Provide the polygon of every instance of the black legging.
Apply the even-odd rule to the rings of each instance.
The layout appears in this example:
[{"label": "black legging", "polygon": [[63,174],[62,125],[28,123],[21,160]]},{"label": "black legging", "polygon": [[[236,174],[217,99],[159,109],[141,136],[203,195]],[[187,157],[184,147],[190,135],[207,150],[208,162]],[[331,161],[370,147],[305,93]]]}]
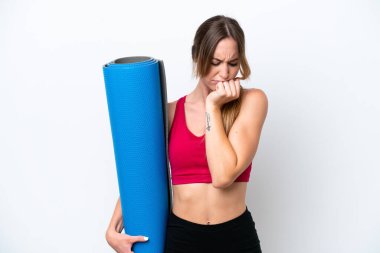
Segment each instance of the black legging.
[{"label": "black legging", "polygon": [[235,218],[222,223],[209,225],[190,222],[177,216],[171,211],[168,220],[165,247],[165,253],[211,253],[213,252],[222,253],[226,252],[231,253],[261,253],[260,241],[256,232],[255,225],[250,212],[246,206],[246,210],[242,214]]}]

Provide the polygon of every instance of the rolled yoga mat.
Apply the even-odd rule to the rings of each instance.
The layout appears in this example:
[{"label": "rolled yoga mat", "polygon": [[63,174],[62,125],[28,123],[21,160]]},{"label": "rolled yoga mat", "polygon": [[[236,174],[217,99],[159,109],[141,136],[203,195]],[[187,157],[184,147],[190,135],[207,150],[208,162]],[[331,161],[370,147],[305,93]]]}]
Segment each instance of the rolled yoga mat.
[{"label": "rolled yoga mat", "polygon": [[150,237],[148,241],[134,243],[132,250],[136,253],[163,253],[166,234],[167,219],[172,205],[172,192],[170,180],[171,176],[168,159],[168,122],[166,85],[163,61],[143,56],[136,56],[117,59],[103,66],[103,71],[113,143],[122,212],[125,233],[129,235],[141,235]]}]

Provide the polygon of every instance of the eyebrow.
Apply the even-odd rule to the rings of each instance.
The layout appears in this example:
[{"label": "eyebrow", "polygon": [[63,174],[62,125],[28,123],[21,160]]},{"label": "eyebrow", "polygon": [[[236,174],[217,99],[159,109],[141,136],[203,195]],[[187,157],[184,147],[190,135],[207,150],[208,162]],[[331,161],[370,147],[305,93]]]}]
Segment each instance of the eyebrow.
[{"label": "eyebrow", "polygon": [[[236,58],[229,61],[232,62],[236,60],[239,60],[239,58]],[[214,57],[213,59],[220,61],[223,61]]]}]

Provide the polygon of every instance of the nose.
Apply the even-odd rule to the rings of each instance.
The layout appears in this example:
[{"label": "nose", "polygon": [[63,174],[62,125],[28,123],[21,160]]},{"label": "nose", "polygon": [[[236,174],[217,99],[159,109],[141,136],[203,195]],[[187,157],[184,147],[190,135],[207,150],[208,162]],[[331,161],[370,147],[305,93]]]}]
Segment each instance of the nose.
[{"label": "nose", "polygon": [[222,79],[227,80],[228,78],[229,73],[229,69],[227,64],[221,64],[220,71],[219,69],[219,74]]}]

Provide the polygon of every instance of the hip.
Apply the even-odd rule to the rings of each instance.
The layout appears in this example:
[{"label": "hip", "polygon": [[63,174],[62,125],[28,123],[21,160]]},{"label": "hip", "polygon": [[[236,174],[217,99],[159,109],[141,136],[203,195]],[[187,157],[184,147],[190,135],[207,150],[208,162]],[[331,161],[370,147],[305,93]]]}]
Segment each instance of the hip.
[{"label": "hip", "polygon": [[168,218],[166,239],[165,246],[165,253],[172,253],[209,252],[261,252],[260,241],[256,230],[255,223],[250,212],[246,206],[246,210],[238,216],[232,219],[222,223],[207,225],[192,222],[181,218],[177,216],[171,211]]}]

